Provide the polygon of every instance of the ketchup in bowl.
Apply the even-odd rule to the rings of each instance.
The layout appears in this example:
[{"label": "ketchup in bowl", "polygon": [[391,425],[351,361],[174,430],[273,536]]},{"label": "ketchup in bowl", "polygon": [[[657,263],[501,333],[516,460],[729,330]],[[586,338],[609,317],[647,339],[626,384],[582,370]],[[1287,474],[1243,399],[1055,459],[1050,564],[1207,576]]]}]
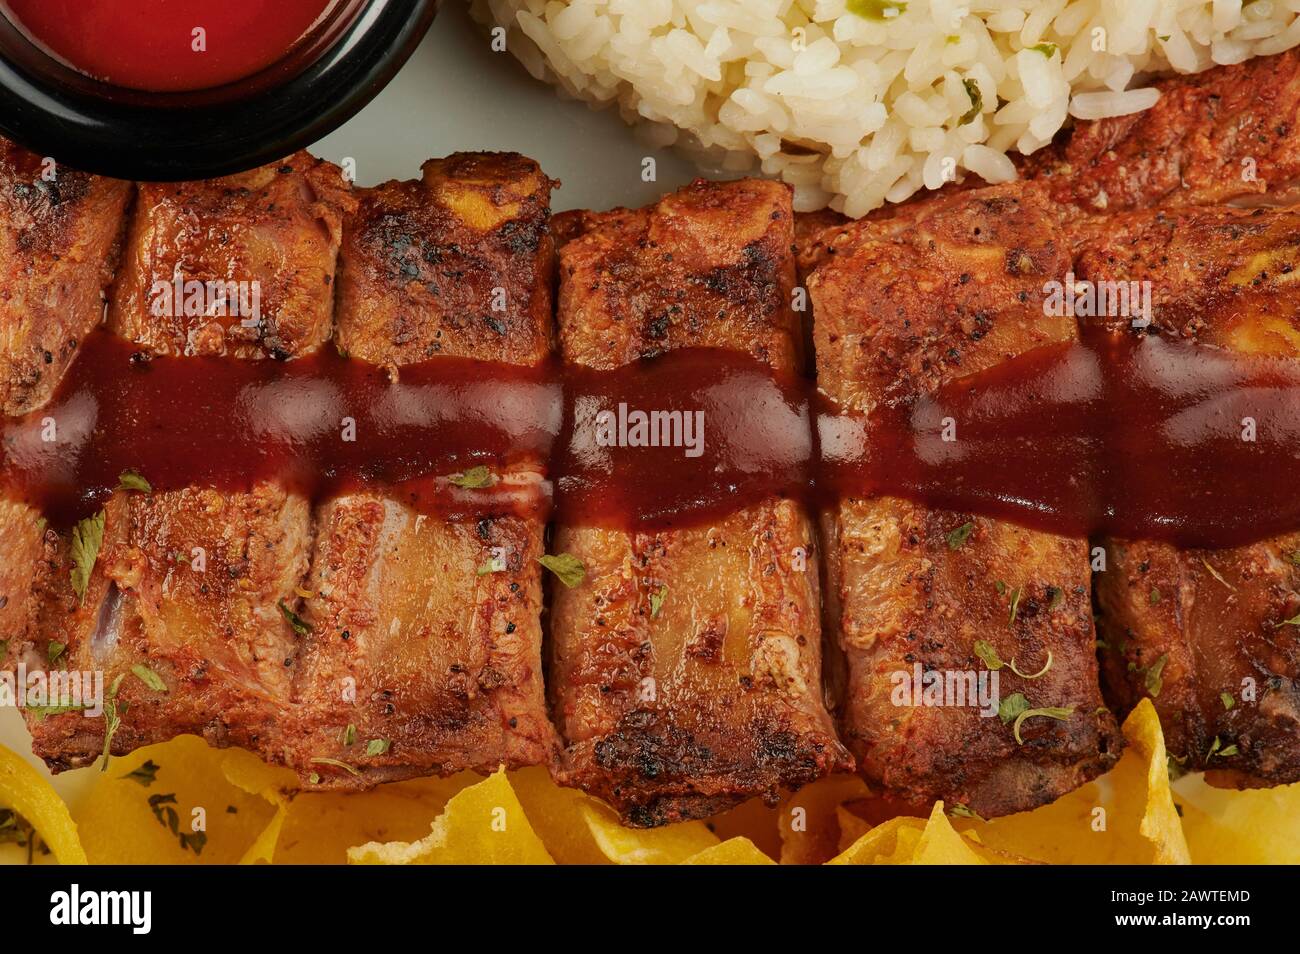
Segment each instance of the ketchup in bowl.
[{"label": "ketchup in bowl", "polygon": [[154,181],[199,179],[222,175],[278,160],[337,128],[377,95],[414,51],[434,18],[438,0],[0,0],[0,135],[71,167],[114,177]]},{"label": "ketchup in bowl", "polygon": [[4,0],[4,13],[35,43],[71,67],[92,78],[118,86],[154,92],[185,91],[215,87],[250,76],[280,60],[346,4],[341,0],[72,0]]}]

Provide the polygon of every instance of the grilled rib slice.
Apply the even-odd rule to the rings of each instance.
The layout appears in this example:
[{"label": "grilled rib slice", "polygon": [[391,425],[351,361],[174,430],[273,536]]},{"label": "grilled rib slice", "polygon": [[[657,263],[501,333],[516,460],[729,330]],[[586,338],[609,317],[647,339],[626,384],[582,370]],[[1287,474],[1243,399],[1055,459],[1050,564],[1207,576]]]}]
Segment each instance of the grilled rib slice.
[{"label": "grilled rib slice", "polygon": [[[505,515],[459,524],[417,514],[392,493],[367,490],[338,496],[321,507],[305,614],[309,626],[296,698],[307,722],[300,736],[289,740],[280,758],[323,786],[357,787],[412,775],[546,763],[556,748],[542,683],[540,566],[544,527],[541,518]],[[535,366],[548,356],[552,335],[553,244],[548,231],[550,181],[533,161],[511,154],[462,154],[426,163],[422,181],[390,183],[361,193],[358,211],[346,223],[337,321],[339,346],[354,357],[396,365],[451,355]],[[540,468],[511,478],[541,480]],[[504,293],[505,311],[492,308]]]},{"label": "grilled rib slice", "polygon": [[126,206],[131,194],[131,184],[77,172],[41,159],[8,141],[0,140],[0,275],[6,293],[0,299],[0,413],[17,416],[41,406],[49,399],[84,337],[103,320],[103,295],[118,256]]},{"label": "grilled rib slice", "polygon": [[[102,321],[104,293],[118,255],[131,185],[81,173],[44,160],[9,142],[0,139],[0,276],[5,292],[0,298],[0,414],[18,416],[43,406],[53,394],[82,340]],[[38,614],[33,596],[38,575],[43,570],[45,523],[36,509],[16,499],[3,499],[7,489],[0,487],[0,650],[0,664],[11,666],[29,653],[33,622]]]},{"label": "grilled rib slice", "polygon": [[[774,797],[780,786],[799,786],[851,763],[833,733],[820,685],[820,628],[814,528],[794,502],[774,499],[704,527],[655,533],[559,526],[554,549],[575,555],[586,567],[585,581],[574,589],[554,588],[550,685],[555,718],[567,745],[557,777],[611,802],[630,826],[650,826],[713,814],[752,795]],[[709,346],[741,350],[781,370],[801,367],[802,333],[789,301],[794,279],[791,200],[785,186],[751,180],[723,184],[697,183],[645,210],[569,216],[561,227],[578,236],[560,250],[560,338],[565,360],[607,370],[675,348]],[[663,596],[658,614],[650,606],[655,594]]]},{"label": "grilled rib slice", "polygon": [[[1042,533],[996,520],[882,496],[844,500],[824,518],[832,624],[847,660],[848,680],[841,733],[874,791],[903,808],[928,807],[935,798],[963,805],[988,818],[1042,805],[1104,771],[1118,756],[1115,718],[1101,706],[1090,603],[1087,541]],[[1036,347],[1075,339],[1074,319],[1046,317],[1042,309],[1043,283],[1068,271],[1070,256],[1056,239],[1050,206],[1038,190],[1014,184],[948,197],[945,207],[891,238],[866,224],[809,278],[820,389],[850,411],[868,412],[895,390],[923,393]],[[896,674],[985,670],[974,644],[981,639],[1025,673],[1035,674],[1052,654],[1052,666],[1039,678],[1026,681],[1005,668],[998,674],[1001,699],[1021,692],[1033,707],[1073,706],[1068,719],[1026,719],[1018,745],[1011,726],[977,708],[896,705],[893,696]]]},{"label": "grilled rib slice", "polygon": [[[1300,609],[1300,534],[1293,533],[1241,547],[1218,550],[1180,549],[1166,543],[1119,540],[1104,540],[1109,568],[1096,578],[1104,676],[1109,697],[1125,712],[1147,695],[1160,713],[1169,753],[1187,770],[1207,769],[1209,781],[1230,785],[1272,785],[1300,781],[1300,640],[1291,621]],[[1082,253],[1078,269],[1081,278],[1093,281],[1151,281],[1153,301],[1152,327],[1161,335],[1246,354],[1300,358],[1300,321],[1294,301],[1294,281],[1300,267],[1300,212],[1293,209],[1190,209],[1176,212],[1136,213],[1116,219],[1106,239]]]},{"label": "grilled rib slice", "polygon": [[1021,170],[1024,177],[1044,180],[1055,200],[1090,212],[1115,214],[1129,210],[1257,201],[1294,201],[1300,193],[1300,53],[1291,51],[1159,82],[1160,100],[1147,111],[1075,125],[1058,143],[1026,159]]},{"label": "grilled rib slice", "polygon": [[[118,491],[105,507],[104,541],[83,599],[72,589],[70,540],[64,535],[45,581],[40,645],[62,644],[69,669],[104,670],[107,686],[122,677],[117,698],[121,722],[111,741],[114,754],[188,732],[254,749],[287,707],[299,645],[291,622],[310,555],[311,515],[307,499],[273,482],[261,482],[240,493],[194,488],[144,494]],[[144,186],[112,297],[108,325],[152,355],[223,354],[247,358],[294,357],[319,347],[331,334],[333,271],[349,191],[337,168],[300,154],[284,162],[225,179],[165,186]],[[244,328],[238,315],[217,318],[213,309],[180,309],[156,315],[157,285],[174,279],[197,282],[245,282],[261,289],[261,322]],[[104,721],[73,714],[29,719],[36,753],[57,769],[93,761],[103,746]],[[162,693],[135,667],[153,672],[167,688]]]}]

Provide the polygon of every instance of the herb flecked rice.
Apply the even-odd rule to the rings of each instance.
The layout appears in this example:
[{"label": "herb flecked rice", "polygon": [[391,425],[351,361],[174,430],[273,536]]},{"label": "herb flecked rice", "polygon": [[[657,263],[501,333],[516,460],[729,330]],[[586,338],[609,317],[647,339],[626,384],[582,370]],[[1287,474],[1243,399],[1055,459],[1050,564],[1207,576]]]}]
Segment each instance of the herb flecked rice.
[{"label": "herb flecked rice", "polygon": [[1008,151],[1032,152],[1047,144],[1070,116],[1090,120],[1149,108],[1159,94],[1141,83],[1145,73],[1194,71],[1282,51],[1300,43],[1299,0],[810,0],[473,0],[476,17],[508,28],[508,47],[534,75],[596,105],[616,104],[626,121],[645,126],[651,145],[677,145],[714,168],[745,172],[754,166],[793,185],[801,211],[830,206],[853,217],[970,171],[993,183],[1015,177]]}]

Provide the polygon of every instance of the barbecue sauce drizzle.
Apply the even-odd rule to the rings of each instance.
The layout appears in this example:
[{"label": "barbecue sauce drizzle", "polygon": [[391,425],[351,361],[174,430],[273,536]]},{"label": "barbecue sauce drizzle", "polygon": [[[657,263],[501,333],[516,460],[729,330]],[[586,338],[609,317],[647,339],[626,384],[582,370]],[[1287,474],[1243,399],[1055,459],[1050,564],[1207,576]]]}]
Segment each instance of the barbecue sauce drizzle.
[{"label": "barbecue sauce drizzle", "polygon": [[[293,362],[147,357],[103,330],[89,336],[51,404],[25,418],[6,421],[0,453],[0,485],[63,528],[99,509],[128,469],[144,477],[156,492],[201,485],[234,492],[274,479],[316,499],[360,488],[382,488],[422,512],[457,521],[507,513],[537,515],[571,523],[644,531],[704,524],[773,496],[793,497],[818,510],[847,497],[885,493],[964,514],[985,514],[1072,536],[1108,535],[1168,540],[1185,546],[1232,547],[1300,527],[1300,360],[1245,356],[1191,343],[1094,329],[1079,342],[1038,348],[926,395],[898,394],[864,415],[843,413],[803,379],[780,376],[749,356],[713,349],[677,350],[609,372],[555,364],[534,368],[446,357],[392,371],[339,356],[331,347]],[[491,487],[465,487],[464,473],[482,464],[494,477]],[[675,446],[626,446],[651,437],[650,423]],[[637,412],[661,412],[639,430]]]}]

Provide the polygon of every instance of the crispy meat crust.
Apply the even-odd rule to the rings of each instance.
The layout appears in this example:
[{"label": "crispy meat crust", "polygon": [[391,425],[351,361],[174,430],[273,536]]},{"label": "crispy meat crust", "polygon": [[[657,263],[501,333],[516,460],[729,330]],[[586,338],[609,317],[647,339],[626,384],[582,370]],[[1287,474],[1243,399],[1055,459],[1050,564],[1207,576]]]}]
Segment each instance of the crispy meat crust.
[{"label": "crispy meat crust", "polygon": [[[833,593],[831,621],[849,666],[842,732],[865,777],[884,799],[912,809],[941,798],[989,817],[1021,811],[1046,803],[1106,770],[1118,756],[1119,738],[1114,717],[1101,706],[1090,604],[1086,541],[1037,532],[997,520],[937,510],[895,498],[847,499],[823,519]],[[1075,338],[1074,320],[1043,315],[1043,283],[1068,271],[1070,256],[1056,236],[1051,206],[1039,190],[1015,184],[948,196],[940,207],[891,237],[871,223],[849,228],[835,255],[809,277],[820,387],[848,409],[865,413],[895,391],[924,392],[1038,346]],[[1052,653],[1052,667],[1040,678],[1026,681],[1005,668],[998,674],[1001,698],[1021,691],[1033,706],[1074,706],[1070,718],[1026,720],[1020,745],[1000,718],[981,717],[979,707],[916,707],[893,699],[898,673],[984,670],[975,641],[989,642],[1003,660],[1015,659],[1022,672],[1035,673]],[[959,548],[949,545],[948,534],[969,522],[973,529]]]},{"label": "crispy meat crust", "polygon": [[1111,213],[1148,208],[1214,204],[1255,199],[1278,203],[1300,197],[1300,135],[1300,53],[1292,51],[1275,56],[1256,58],[1239,65],[1216,68],[1197,75],[1175,77],[1156,84],[1162,96],[1149,111],[1078,125],[1063,135],[1063,141],[1028,158],[1022,165],[1022,175],[1045,180],[1055,200],[1092,212]]},{"label": "crispy meat crust", "polygon": [[[1290,621],[1300,610],[1300,534],[1288,534],[1247,546],[1221,550],[1181,550],[1164,543],[1105,540],[1109,568],[1095,578],[1107,695],[1122,712],[1149,696],[1161,716],[1169,752],[1188,770],[1206,769],[1212,782],[1243,787],[1300,782],[1300,645]],[[1080,276],[1095,281],[1151,281],[1153,292],[1152,328],[1159,334],[1244,353],[1300,358],[1300,324],[1292,290],[1300,260],[1300,211],[1292,209],[1189,209],[1170,213],[1136,213],[1116,219],[1106,239],[1085,251],[1079,263]]]},{"label": "crispy meat crust", "polygon": [[[159,355],[229,355],[240,358],[290,358],[309,352],[331,337],[335,269],[343,215],[353,202],[340,168],[301,152],[282,161],[232,176],[198,182],[140,185],[121,271],[115,283],[109,314],[110,329]],[[173,292],[165,298],[162,288],[173,288],[176,278],[189,282],[247,282],[245,307],[252,307],[252,283],[256,283],[260,316],[216,315],[181,306]]]},{"label": "crispy meat crust", "polygon": [[[303,719],[300,731],[286,738],[277,757],[328,787],[361,787],[396,778],[548,763],[559,744],[546,714],[541,647],[543,522],[511,515],[460,525],[426,519],[383,492],[367,490],[327,501],[317,513],[317,541],[303,614],[313,630],[303,638],[303,665],[294,699]],[[553,247],[547,225],[551,182],[532,161],[513,154],[461,154],[427,163],[421,182],[391,183],[360,193],[357,212],[345,221],[337,327],[341,347],[354,356],[396,365],[448,354],[535,365],[547,356],[552,338]],[[362,758],[372,738],[389,742],[386,752]],[[356,775],[315,760],[323,757],[355,765]],[[498,556],[504,572],[478,572]],[[503,308],[493,308],[499,290],[504,290]]]},{"label": "crispy meat crust", "polygon": [[0,413],[17,416],[41,406],[49,399],[74,355],[79,342],[103,319],[103,294],[117,260],[132,185],[55,166],[13,144],[0,139],[0,282],[5,292],[0,297]]},{"label": "crispy meat crust", "polygon": [[[587,569],[583,585],[553,591],[550,686],[557,725],[568,744],[556,777],[613,803],[628,825],[644,827],[711,815],[755,794],[774,799],[780,786],[799,786],[850,764],[825,709],[820,682],[820,630],[815,531],[798,506],[775,499],[703,528],[649,534],[560,526],[554,549],[576,555]],[[560,250],[560,341],[566,360],[608,369],[684,346],[738,348],[781,369],[799,368],[803,347],[798,321],[789,304],[794,279],[789,191],[773,183],[743,181],[723,184],[696,183],[646,210],[568,216],[562,228],[574,238]],[[651,598],[662,595],[658,614]]]}]

